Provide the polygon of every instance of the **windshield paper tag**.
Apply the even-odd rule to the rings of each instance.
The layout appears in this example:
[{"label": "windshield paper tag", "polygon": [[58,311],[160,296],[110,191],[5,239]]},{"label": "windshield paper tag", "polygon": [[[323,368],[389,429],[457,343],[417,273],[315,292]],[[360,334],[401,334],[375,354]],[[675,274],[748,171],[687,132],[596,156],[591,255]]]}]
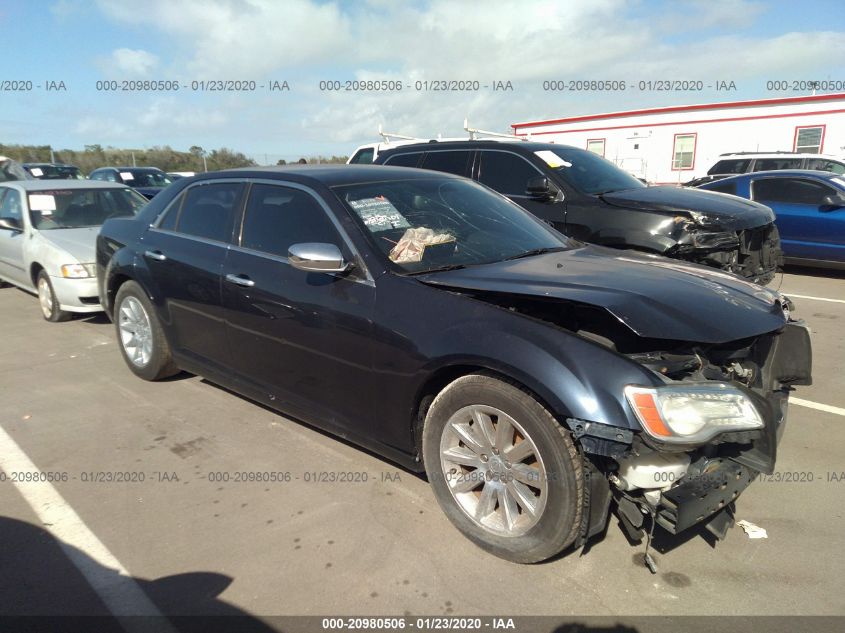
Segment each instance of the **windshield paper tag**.
[{"label": "windshield paper tag", "polygon": [[410,228],[409,222],[385,197],[379,197],[348,201],[350,205],[354,209],[370,231],[379,232],[393,229]]},{"label": "windshield paper tag", "polygon": [[54,195],[34,194],[29,194],[29,205],[31,210],[49,213],[56,210],[56,203]]},{"label": "windshield paper tag", "polygon": [[31,168],[31,171],[30,169],[32,175],[38,177],[43,176],[43,170],[39,168]]},{"label": "windshield paper tag", "polygon": [[120,175],[122,179],[127,180],[134,180],[134,175],[130,172],[120,172]]},{"label": "windshield paper tag", "polygon": [[533,152],[548,165],[552,168],[562,167],[571,167],[572,163],[568,162],[557,155],[557,154],[550,150],[542,150]]}]

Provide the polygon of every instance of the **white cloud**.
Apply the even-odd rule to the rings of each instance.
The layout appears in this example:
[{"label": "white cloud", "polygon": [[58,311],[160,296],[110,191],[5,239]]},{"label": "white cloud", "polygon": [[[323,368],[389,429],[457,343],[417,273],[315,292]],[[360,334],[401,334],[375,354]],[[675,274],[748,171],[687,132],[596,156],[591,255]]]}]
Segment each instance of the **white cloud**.
[{"label": "white cloud", "polygon": [[[761,34],[745,32],[770,6],[755,0],[692,0],[671,5],[660,15],[647,4],[613,0],[534,1],[490,0],[482,4],[465,0],[433,0],[426,2],[371,0],[350,4],[312,0],[222,0],[212,3],[196,0],[146,0],[144,8],[100,0],[101,11],[111,19],[137,29],[165,35],[170,48],[159,64],[151,52],[133,51],[120,63],[182,80],[291,78],[292,92],[269,105],[259,94],[247,94],[237,100],[222,100],[219,95],[202,94],[197,97],[203,104],[214,103],[218,115],[239,124],[241,137],[273,147],[273,137],[287,141],[280,131],[297,134],[297,142],[355,143],[373,139],[379,122],[392,131],[423,135],[459,135],[465,115],[474,126],[505,131],[512,122],[551,116],[616,110],[645,105],[730,99],[733,95],[708,93],[659,94],[637,93],[547,93],[540,90],[543,79],[691,79],[736,81],[748,95],[764,97],[765,78],[800,77],[823,78],[844,68],[832,55],[845,33],[829,31]],[[515,82],[513,93],[437,93],[406,90],[396,94],[319,92],[320,79],[400,79],[406,85],[418,79],[498,80]],[[171,120],[153,110],[143,115],[174,131],[182,113],[170,109]],[[260,129],[274,130],[262,136]]]},{"label": "white cloud", "polygon": [[98,59],[98,67],[108,76],[129,79],[134,79],[148,77],[152,71],[156,69],[159,63],[158,57],[148,51],[137,49],[120,48],[114,50],[109,57]]}]

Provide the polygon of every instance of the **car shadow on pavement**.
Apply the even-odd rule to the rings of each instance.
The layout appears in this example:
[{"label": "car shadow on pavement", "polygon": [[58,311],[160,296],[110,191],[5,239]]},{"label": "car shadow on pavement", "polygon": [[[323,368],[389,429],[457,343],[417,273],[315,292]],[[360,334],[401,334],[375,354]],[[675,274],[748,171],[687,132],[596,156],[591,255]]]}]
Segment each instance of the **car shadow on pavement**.
[{"label": "car shadow on pavement", "polygon": [[809,277],[813,277],[833,279],[845,279],[845,270],[826,268],[816,268],[789,264],[782,269],[784,273]]},{"label": "car shadow on pavement", "polygon": [[[219,599],[219,595],[231,584],[233,578],[219,573],[207,572],[184,573],[151,580],[136,577],[132,579],[166,618],[146,616],[121,616],[119,623],[79,570],[85,569],[87,574],[98,578],[108,591],[127,581],[116,570],[105,567],[82,551],[56,538],[40,526],[0,515],[0,630],[109,631],[159,631],[168,629],[175,632],[233,630],[249,633],[273,633],[277,630],[242,610]],[[131,613],[131,604],[125,609]]]}]

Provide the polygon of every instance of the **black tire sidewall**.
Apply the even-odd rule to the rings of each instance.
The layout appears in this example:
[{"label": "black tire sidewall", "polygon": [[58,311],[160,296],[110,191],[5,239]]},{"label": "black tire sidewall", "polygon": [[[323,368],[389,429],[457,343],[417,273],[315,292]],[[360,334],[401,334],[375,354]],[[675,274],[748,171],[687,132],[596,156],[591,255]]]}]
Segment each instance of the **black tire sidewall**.
[{"label": "black tire sidewall", "polygon": [[[529,394],[515,385],[492,376],[477,374],[456,380],[437,396],[427,414],[423,434],[423,457],[429,480],[439,504],[451,522],[468,538],[483,549],[505,559],[521,563],[535,563],[554,556],[570,545],[575,538],[583,504],[583,476],[578,455],[570,439],[547,410]],[[547,476],[547,502],[542,516],[536,525],[520,536],[506,537],[486,531],[470,519],[458,505],[449,490],[440,462],[439,448],[442,431],[451,415],[457,410],[473,404],[482,404],[497,408],[511,415],[531,437],[542,457]]]},{"label": "black tire sidewall", "polygon": [[[145,380],[152,381],[171,375],[178,372],[171,360],[170,350],[153,305],[140,285],[133,281],[127,281],[120,286],[115,296],[114,309],[114,326],[120,352],[130,370],[137,376]],[[143,367],[138,367],[129,358],[122,342],[120,328],[120,309],[122,302],[128,297],[132,297],[139,301],[145,310],[150,323],[153,347],[149,362]]]}]

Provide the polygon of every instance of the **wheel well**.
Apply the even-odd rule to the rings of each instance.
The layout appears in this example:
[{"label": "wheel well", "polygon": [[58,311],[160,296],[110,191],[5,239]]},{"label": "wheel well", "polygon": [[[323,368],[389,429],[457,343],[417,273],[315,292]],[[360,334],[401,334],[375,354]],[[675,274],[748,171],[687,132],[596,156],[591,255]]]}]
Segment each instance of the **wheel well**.
[{"label": "wheel well", "polygon": [[418,392],[413,411],[412,431],[417,459],[421,461],[422,432],[425,419],[428,410],[435,397],[448,385],[455,380],[463,376],[476,373],[481,373],[499,378],[512,384],[526,391],[555,417],[559,413],[533,390],[520,381],[505,373],[476,365],[456,365],[442,368],[436,371],[424,384]]},{"label": "wheel well", "polygon": [[36,262],[33,262],[30,267],[30,278],[32,282],[33,286],[37,286],[38,276],[42,270],[44,270],[43,266]]},{"label": "wheel well", "polygon": [[131,281],[131,277],[121,274],[116,274],[110,278],[105,298],[109,305],[104,306],[110,313],[113,309],[114,305],[114,299],[120,286],[127,281]]}]

